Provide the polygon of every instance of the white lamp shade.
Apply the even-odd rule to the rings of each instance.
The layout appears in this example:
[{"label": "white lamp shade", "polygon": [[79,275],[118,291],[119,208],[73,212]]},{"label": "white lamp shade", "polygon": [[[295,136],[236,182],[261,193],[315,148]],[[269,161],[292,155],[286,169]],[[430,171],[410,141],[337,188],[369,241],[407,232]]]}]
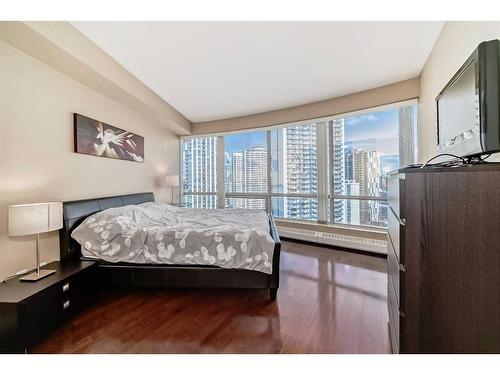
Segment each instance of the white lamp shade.
[{"label": "white lamp shade", "polygon": [[170,175],[165,177],[165,186],[170,187],[179,187],[179,175]]},{"label": "white lamp shade", "polygon": [[31,204],[13,205],[9,206],[9,226],[8,230],[10,236],[14,236],[29,235],[47,232],[60,229],[63,225],[62,208],[62,202],[51,202],[49,203],[41,203]]}]

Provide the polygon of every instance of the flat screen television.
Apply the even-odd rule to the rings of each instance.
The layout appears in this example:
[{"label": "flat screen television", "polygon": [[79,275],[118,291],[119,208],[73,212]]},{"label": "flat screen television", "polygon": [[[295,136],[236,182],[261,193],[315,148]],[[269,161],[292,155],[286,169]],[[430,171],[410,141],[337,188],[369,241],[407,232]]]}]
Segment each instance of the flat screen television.
[{"label": "flat screen television", "polygon": [[471,158],[500,151],[500,115],[499,111],[500,101],[500,40],[494,40],[481,43],[439,94],[436,99],[437,107],[437,149],[439,154],[446,153],[462,157]]}]

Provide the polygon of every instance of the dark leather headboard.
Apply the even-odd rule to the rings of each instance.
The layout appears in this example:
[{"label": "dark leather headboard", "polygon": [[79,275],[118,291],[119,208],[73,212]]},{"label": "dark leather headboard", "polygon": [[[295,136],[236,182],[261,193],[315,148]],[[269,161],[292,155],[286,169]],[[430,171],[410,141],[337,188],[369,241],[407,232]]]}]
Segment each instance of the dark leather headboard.
[{"label": "dark leather headboard", "polygon": [[116,196],[65,202],[63,204],[63,227],[60,231],[60,259],[78,259],[81,255],[80,245],[75,240],[71,238],[71,231],[75,228],[89,216],[95,213],[109,208],[140,204],[147,202],[155,202],[155,197],[151,191],[146,193],[142,193]]}]

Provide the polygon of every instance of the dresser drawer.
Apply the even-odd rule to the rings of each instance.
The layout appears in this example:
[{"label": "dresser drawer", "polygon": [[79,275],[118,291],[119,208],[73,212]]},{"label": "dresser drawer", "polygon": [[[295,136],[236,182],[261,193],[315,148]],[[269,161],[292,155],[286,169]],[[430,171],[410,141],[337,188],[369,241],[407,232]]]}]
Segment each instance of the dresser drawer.
[{"label": "dresser drawer", "polygon": [[388,220],[387,229],[389,238],[392,242],[393,248],[399,263],[404,265],[404,243],[403,245],[405,227],[402,223],[396,216],[389,206],[388,213]]},{"label": "dresser drawer", "polygon": [[400,343],[400,315],[393,285],[390,279],[387,285],[387,289],[389,324],[389,330],[392,347],[394,353],[399,353]]},{"label": "dresser drawer", "polygon": [[392,242],[392,240],[388,237],[388,249],[387,253],[388,269],[388,278],[389,284],[392,283],[394,288],[396,298],[399,309],[402,310],[401,305],[401,296],[404,292],[404,280],[405,274],[403,266],[399,264]]}]

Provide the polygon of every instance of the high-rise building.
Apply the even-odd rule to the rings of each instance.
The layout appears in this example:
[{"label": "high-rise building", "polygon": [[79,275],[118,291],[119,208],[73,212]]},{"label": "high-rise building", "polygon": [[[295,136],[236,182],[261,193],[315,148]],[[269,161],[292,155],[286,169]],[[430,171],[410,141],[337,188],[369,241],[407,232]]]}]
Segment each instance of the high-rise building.
[{"label": "high-rise building", "polygon": [[344,149],[344,168],[345,180],[346,182],[353,181],[353,150],[352,145],[348,144],[347,144]]},{"label": "high-rise building", "polygon": [[[284,153],[283,157],[284,161],[285,181],[284,191],[292,194],[296,193],[311,194],[317,194],[317,133],[315,124],[310,124],[287,128],[279,130],[283,133],[283,148]],[[286,208],[285,213],[287,217],[311,220],[317,220],[317,201],[314,199],[300,198],[283,198]]]},{"label": "high-rise building", "polygon": [[[267,192],[267,151],[264,147],[256,146],[252,148],[244,150],[242,163],[243,167],[243,188],[245,193],[260,193]],[[265,209],[265,201],[261,199],[245,199],[245,208]]]},{"label": "high-rise building", "polygon": [[[359,183],[359,191],[361,196],[378,196],[380,188],[380,160],[379,153],[376,151],[354,150],[353,155],[353,181]],[[360,223],[369,225],[378,221],[379,215],[379,202],[375,201],[364,201],[360,201]]]},{"label": "high-rise building", "polygon": [[244,191],[244,184],[243,161],[243,153],[239,152],[233,152],[231,160],[232,160],[231,167],[232,167],[231,172],[229,176],[231,179],[230,184],[231,188],[231,192],[235,192],[240,193]]},{"label": "high-rise building", "polygon": [[[201,138],[193,138],[183,142],[183,183],[182,188],[184,193],[207,192],[216,192],[216,164],[217,137],[203,137]],[[194,208],[216,208],[216,199],[215,195],[184,195],[184,203]]]},{"label": "high-rise building", "polygon": [[233,190],[232,183],[233,179],[232,175],[233,171],[233,164],[232,155],[231,155],[227,152],[225,152],[225,171],[227,178],[225,178],[225,182],[224,184],[225,188],[225,192],[232,192]]},{"label": "high-rise building", "polygon": [[[345,190],[345,170],[344,147],[344,119],[338,119],[329,122],[330,163],[330,187],[331,195],[343,195]],[[344,211],[344,201],[338,199],[334,199],[330,208],[330,220],[334,223],[343,223],[345,218]]]},{"label": "high-rise building", "polygon": [[[230,192],[240,193],[244,192],[244,184],[243,161],[243,152],[235,152],[230,156],[231,162],[231,170],[226,169],[226,183],[228,186]],[[228,206],[238,208],[245,208],[245,203],[244,199],[240,198],[232,198],[227,201],[229,202]]]}]

